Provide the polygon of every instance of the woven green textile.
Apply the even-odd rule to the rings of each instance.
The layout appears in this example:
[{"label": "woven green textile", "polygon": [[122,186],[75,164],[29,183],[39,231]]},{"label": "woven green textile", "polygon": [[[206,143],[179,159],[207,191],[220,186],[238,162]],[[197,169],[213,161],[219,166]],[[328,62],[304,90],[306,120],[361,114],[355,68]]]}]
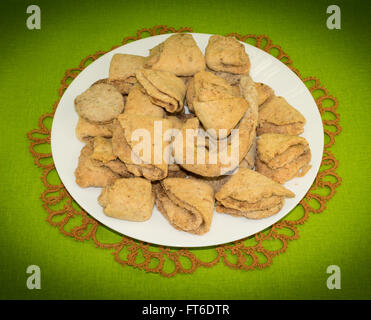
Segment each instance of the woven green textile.
[{"label": "woven green textile", "polygon": [[[0,71],[1,140],[0,193],[0,298],[41,299],[257,299],[338,299],[371,298],[370,257],[371,224],[369,198],[371,174],[369,138],[371,117],[368,105],[370,98],[370,30],[368,23],[371,7],[366,1],[337,1],[342,13],[342,30],[328,30],[326,25],[328,1],[193,1],[74,1],[66,0],[62,2],[34,1],[41,9],[41,30],[27,30],[26,25],[28,1],[4,1],[0,3],[1,48]],[[120,44],[124,37],[134,35],[138,29],[161,24],[173,27],[190,26],[195,32],[224,34],[235,32],[242,34],[266,34],[289,55],[303,76],[316,76],[338,100],[343,130],[332,150],[341,165],[337,171],[344,181],[328,204],[326,210],[319,215],[313,215],[300,229],[300,239],[290,242],[287,252],[275,258],[272,265],[262,270],[244,271],[230,269],[221,264],[209,269],[200,268],[192,275],[179,274],[169,279],[132,268],[120,266],[108,251],[96,248],[92,242],[81,243],[63,236],[45,221],[46,213],[39,198],[44,188],[40,180],[41,170],[33,164],[26,133],[37,126],[37,121],[41,114],[52,110],[52,105],[58,99],[57,90],[66,69],[77,66],[83,57],[100,50],[108,50],[114,45]],[[26,267],[33,264],[41,266],[41,290],[28,290],[26,286]],[[326,270],[329,265],[337,265],[341,268],[342,290],[329,290],[326,285],[327,275]]]}]

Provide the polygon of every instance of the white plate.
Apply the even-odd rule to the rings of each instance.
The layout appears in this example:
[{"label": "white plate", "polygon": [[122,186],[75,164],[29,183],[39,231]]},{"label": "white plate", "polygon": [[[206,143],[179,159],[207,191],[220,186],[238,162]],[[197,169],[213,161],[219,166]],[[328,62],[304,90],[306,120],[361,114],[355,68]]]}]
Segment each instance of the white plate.
[{"label": "white plate", "polygon": [[[76,184],[74,173],[83,143],[78,140],[75,135],[75,130],[78,120],[78,116],[74,108],[74,99],[99,79],[108,77],[108,73],[111,57],[117,53],[135,54],[145,56],[149,55],[149,49],[164,41],[170,35],[166,34],[142,39],[120,47],[104,55],[92,63],[77,76],[69,86],[60,101],[54,117],[51,135],[51,145],[54,162],[58,173],[63,183],[70,194],[86,212],[103,224],[120,233],[139,240],[160,245],[179,247],[201,247],[221,244],[244,238],[254,234],[270,226],[282,218],[292,210],[305,195],[312,184],[319,169],[322,157],[324,139],[323,128],[320,114],[312,96],[302,81],[285,65],[277,59],[265,52],[249,44],[243,43],[251,61],[251,76],[255,82],[264,82],[274,89],[276,95],[283,97],[303,114],[307,121],[303,136],[308,140],[312,154],[311,163],[312,167],[304,177],[292,179],[284,185],[296,194],[295,198],[287,199],[281,211],[275,215],[261,220],[250,220],[242,217],[237,218],[232,216],[215,212],[210,230],[207,234],[200,236],[191,234],[174,229],[155,207],[151,219],[145,222],[130,222],[107,217],[98,203],[97,199],[101,192],[101,188],[81,188]],[[193,33],[193,37],[204,53],[210,35]]]}]

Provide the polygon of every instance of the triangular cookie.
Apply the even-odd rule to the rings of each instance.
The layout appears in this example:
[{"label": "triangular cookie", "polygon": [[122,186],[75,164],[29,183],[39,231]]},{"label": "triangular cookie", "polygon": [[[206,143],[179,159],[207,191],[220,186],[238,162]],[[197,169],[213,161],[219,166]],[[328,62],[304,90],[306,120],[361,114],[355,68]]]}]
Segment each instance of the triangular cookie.
[{"label": "triangular cookie", "polygon": [[146,60],[146,66],[154,70],[167,71],[171,72],[178,76],[191,76],[199,71],[204,70],[206,66],[204,57],[191,34],[176,34],[171,36],[157,46],[150,50],[150,55]]},{"label": "triangular cookie", "polygon": [[167,178],[161,181],[161,188],[157,189],[156,205],[165,218],[177,229],[192,233],[201,235],[209,231],[213,215],[214,205],[214,191],[209,185],[201,181],[195,179],[179,178]]}]

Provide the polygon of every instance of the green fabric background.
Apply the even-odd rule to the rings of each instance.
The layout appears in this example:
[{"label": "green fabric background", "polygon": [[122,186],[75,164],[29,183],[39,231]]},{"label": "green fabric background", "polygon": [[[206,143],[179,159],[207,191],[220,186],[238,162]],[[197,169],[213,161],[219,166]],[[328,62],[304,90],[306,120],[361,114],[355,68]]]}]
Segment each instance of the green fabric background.
[{"label": "green fabric background", "polygon": [[[0,1],[1,54],[0,67],[1,149],[0,182],[0,298],[49,299],[248,299],[264,298],[285,299],[336,299],[371,298],[370,221],[370,100],[370,29],[368,22],[371,13],[369,1],[335,1],[342,9],[342,30],[330,30],[326,28],[326,8],[334,1],[215,1],[185,0],[119,1]],[[45,221],[46,215],[39,198],[43,188],[40,178],[41,170],[35,166],[28,148],[27,131],[36,127],[40,115],[51,110],[53,104],[57,99],[57,89],[66,69],[77,66],[82,58],[99,50],[107,50],[127,36],[134,35],[138,29],[161,24],[174,27],[189,26],[196,32],[226,34],[232,32],[243,34],[266,34],[288,53],[303,76],[317,76],[338,100],[343,130],[332,150],[340,161],[338,172],[344,180],[342,185],[323,213],[311,216],[309,220],[300,230],[300,240],[291,241],[287,252],[275,258],[271,266],[262,270],[246,271],[232,270],[222,264],[210,269],[200,268],[192,275],[178,275],[169,279],[117,264],[109,252],[95,248],[92,242],[81,243],[63,236]],[[42,30],[32,31],[26,28],[26,7],[31,4],[39,4],[42,12]],[[32,264],[40,265],[42,272],[42,290],[28,290],[26,286],[26,267]],[[342,272],[342,290],[330,290],[326,288],[327,265],[339,265]]]}]

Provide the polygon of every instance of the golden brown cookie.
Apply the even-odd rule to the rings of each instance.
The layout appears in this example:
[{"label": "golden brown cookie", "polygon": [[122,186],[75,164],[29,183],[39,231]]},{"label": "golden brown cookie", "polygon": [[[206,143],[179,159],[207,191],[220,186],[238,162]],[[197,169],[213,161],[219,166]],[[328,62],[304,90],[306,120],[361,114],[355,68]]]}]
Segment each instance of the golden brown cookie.
[{"label": "golden brown cookie", "polygon": [[259,109],[259,118],[257,131],[258,135],[266,133],[276,133],[293,135],[297,135],[301,134],[304,130],[304,126],[306,121],[302,114],[288,103],[283,97],[274,96],[274,97],[265,102]]},{"label": "golden brown cookie", "polygon": [[296,195],[281,185],[255,171],[245,168],[240,168],[221,188],[215,195],[217,202],[216,212],[230,214],[236,216],[243,216],[252,219],[259,219],[268,217],[275,214],[280,211],[283,206],[285,197],[293,197]]},{"label": "golden brown cookie", "polygon": [[240,97],[223,99],[204,102],[198,101],[194,101],[193,105],[194,107],[195,113],[205,128],[214,139],[223,139],[228,136],[233,128],[235,128],[249,107],[248,101]]},{"label": "golden brown cookie", "polygon": [[116,54],[112,57],[110,65],[108,83],[114,86],[123,94],[128,94],[133,85],[137,82],[135,75],[136,71],[143,68],[146,58],[141,56],[126,54]]},{"label": "golden brown cookie", "polygon": [[79,116],[91,122],[96,123],[106,123],[111,122],[115,118],[123,111],[124,107],[124,101],[123,97],[119,91],[114,87],[110,85],[101,83],[94,85],[89,88],[75,99],[75,108]]},{"label": "golden brown cookie", "polygon": [[90,159],[92,164],[96,167],[104,167],[108,168],[113,172],[117,174],[121,177],[132,177],[133,175],[128,170],[125,164],[121,161],[113,154],[112,139],[102,137],[98,136],[92,139],[88,142],[92,147],[92,151],[90,155]]},{"label": "golden brown cookie", "polygon": [[207,67],[215,71],[218,71],[231,73],[236,74],[245,74],[249,73],[250,65],[250,61],[245,49],[244,45],[232,37],[226,37],[218,35],[210,36],[205,55]]},{"label": "golden brown cookie", "polygon": [[150,50],[150,55],[146,60],[146,66],[154,70],[167,71],[179,76],[191,76],[199,71],[204,70],[206,66],[204,57],[191,34],[176,34],[171,36],[157,46]]},{"label": "golden brown cookie", "polygon": [[[228,142],[216,149],[210,149],[209,143],[202,143],[202,138],[206,138],[206,133],[201,127],[197,117],[189,119],[183,126],[182,132],[183,136],[183,151],[182,155],[175,154],[176,161],[186,170],[201,176],[212,177],[228,174],[229,171],[233,171],[245,157],[252,146],[256,135],[256,129],[258,118],[257,91],[253,81],[248,75],[242,75],[240,83],[240,91],[242,96],[247,100],[249,107],[235,128],[238,129],[238,134],[234,138],[229,137],[224,141]],[[197,132],[194,144],[187,143],[186,139],[187,135],[187,130],[191,130]],[[232,148],[233,142],[238,137],[239,144],[237,152]],[[203,163],[198,161],[198,153],[205,154],[205,160]],[[220,155],[223,153],[229,161],[221,161]],[[195,159],[192,164],[187,159]],[[210,93],[204,96],[211,96]],[[218,143],[223,140],[219,140]]]},{"label": "golden brown cookie", "polygon": [[160,182],[161,188],[156,189],[156,205],[159,210],[174,228],[191,233],[201,235],[209,231],[212,220],[214,207],[214,191],[209,185],[201,181],[195,179],[179,178],[166,178]]},{"label": "golden brown cookie", "polygon": [[132,221],[146,221],[151,217],[154,204],[154,196],[151,183],[147,180],[142,178],[123,178],[115,181],[114,184],[103,189],[101,194],[98,199],[100,204],[103,208],[103,210],[106,215],[114,218]]},{"label": "golden brown cookie", "polygon": [[130,115],[134,114],[141,115],[145,115],[157,117],[164,117],[165,113],[164,109],[152,103],[150,97],[145,93],[143,88],[139,85],[135,85],[129,92],[126,102],[124,112],[125,115]]},{"label": "golden brown cookie", "polygon": [[194,82],[195,100],[201,101],[203,102],[208,101],[212,101],[220,99],[232,98],[241,96],[240,91],[238,87],[232,86],[226,81],[218,76],[211,72],[201,71],[194,76]]},{"label": "golden brown cookie", "polygon": [[111,60],[109,71],[109,80],[124,80],[130,77],[135,77],[136,71],[142,69],[144,65],[146,57],[136,55],[126,54],[114,54]]},{"label": "golden brown cookie", "polygon": [[[165,178],[168,172],[168,164],[170,155],[169,141],[162,141],[162,144],[155,146],[155,127],[158,126],[160,134],[164,135],[167,130],[171,129],[171,122],[166,119],[154,117],[134,115],[129,116],[122,114],[115,123],[112,140],[113,153],[122,161],[124,162],[128,170],[136,176],[143,176],[150,180],[159,180]],[[145,144],[144,138],[137,140],[136,133],[140,133],[139,138],[142,133],[135,130],[144,131],[146,137],[149,136],[148,145]],[[162,131],[160,129],[161,125]]]},{"label": "golden brown cookie", "polygon": [[98,162],[91,158],[91,156],[93,153],[93,142],[88,142],[82,149],[79,158],[78,166],[75,171],[76,182],[79,186],[84,188],[89,187],[104,187],[112,184],[115,180],[119,178],[119,175],[115,173],[107,167],[103,166]]},{"label": "golden brown cookie", "polygon": [[[201,176],[212,177],[216,177],[227,174],[230,171],[235,169],[243,158],[245,157],[250,147],[251,135],[251,126],[249,122],[241,121],[238,128],[239,128],[238,135],[231,139],[227,139],[225,144],[218,144],[218,148],[210,148],[210,143],[205,143],[204,139],[206,134],[200,127],[199,120],[196,118],[189,119],[183,126],[182,131],[182,139],[181,146],[184,148],[182,154],[176,153],[174,155],[177,163],[181,165],[186,170]],[[231,146],[235,144],[231,142],[238,136],[239,142],[238,149],[234,150]],[[187,139],[187,136],[192,137],[192,132],[195,133],[195,139]],[[204,154],[204,158],[200,161],[199,154]],[[177,139],[173,144],[173,150],[176,148]],[[220,155],[223,154],[225,158]]]},{"label": "golden brown cookie", "polygon": [[189,110],[194,113],[193,101],[211,101],[223,98],[227,98],[240,97],[240,91],[238,87],[230,85],[224,78],[217,76],[215,72],[205,71],[201,71],[188,81],[186,96],[187,105]]},{"label": "golden brown cookie", "polygon": [[[240,91],[238,87],[233,87],[226,81],[210,72],[202,71],[194,76],[189,85],[187,95],[187,100],[188,106],[193,111],[194,111],[206,130],[213,129],[210,134],[214,139],[223,138],[229,135],[230,131],[235,127],[245,113],[248,107],[248,102],[240,96]],[[220,129],[225,129],[224,133],[219,132]]]},{"label": "golden brown cookie", "polygon": [[164,108],[167,112],[174,113],[182,111],[183,107],[183,101],[185,97],[186,87],[182,79],[176,77],[173,73],[165,71],[159,71],[143,69],[136,72],[136,76],[139,82],[143,87],[147,94],[150,96],[152,103]]},{"label": "golden brown cookie", "polygon": [[298,136],[285,135],[281,134],[270,133],[259,136],[257,143],[257,153],[256,170],[279,183],[283,183],[301,174],[301,172],[307,170],[311,159],[311,154],[308,143],[305,138]]}]

